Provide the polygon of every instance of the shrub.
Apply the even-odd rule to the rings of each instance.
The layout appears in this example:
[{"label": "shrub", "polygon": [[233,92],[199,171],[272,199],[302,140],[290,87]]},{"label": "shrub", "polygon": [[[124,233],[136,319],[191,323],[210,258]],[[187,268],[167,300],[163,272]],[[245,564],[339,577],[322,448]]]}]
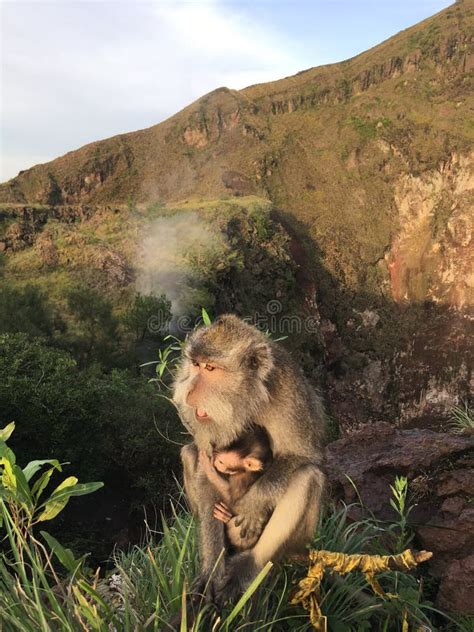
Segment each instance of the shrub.
[{"label": "shrub", "polygon": [[[172,442],[180,440],[178,418],[169,403],[157,396],[156,388],[145,379],[129,371],[116,369],[107,374],[94,367],[82,369],[68,352],[48,346],[40,339],[30,339],[24,334],[0,334],[0,418],[16,420],[18,428],[11,442],[22,462],[34,459],[38,451],[47,456],[57,454],[64,461],[70,462],[82,478],[97,477],[109,483],[103,494],[103,502],[107,502],[107,496],[119,493],[131,508],[144,505],[163,507],[166,496],[173,488],[173,471],[178,470],[178,447]],[[94,506],[90,519],[94,520]]]},{"label": "shrub", "polygon": [[53,308],[42,291],[33,285],[27,285],[23,288],[19,288],[3,280],[0,289],[0,332],[9,333],[23,332],[33,336],[38,336],[42,335],[49,336],[54,332],[55,328],[62,328],[62,322],[54,313]]},{"label": "shrub", "polygon": [[111,302],[97,291],[86,286],[76,286],[68,291],[66,298],[69,310],[75,325],[75,331],[72,332],[71,347],[81,364],[88,364],[95,360],[105,365],[110,365],[110,357],[116,349],[118,336],[117,332],[118,322],[113,313],[113,306]]},{"label": "shrub", "polygon": [[125,312],[122,317],[122,321],[126,329],[132,333],[136,342],[142,342],[146,337],[155,338],[162,337],[165,330],[166,326],[171,319],[171,303],[163,293],[159,296],[151,295],[144,295],[137,293],[131,306]]}]

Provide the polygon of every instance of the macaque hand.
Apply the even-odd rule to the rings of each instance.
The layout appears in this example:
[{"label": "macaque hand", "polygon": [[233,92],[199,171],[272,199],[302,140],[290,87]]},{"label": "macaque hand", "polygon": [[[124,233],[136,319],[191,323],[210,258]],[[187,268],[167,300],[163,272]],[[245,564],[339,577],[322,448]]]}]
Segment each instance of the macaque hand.
[{"label": "macaque hand", "polygon": [[237,549],[243,549],[247,550],[253,548],[257,542],[261,534],[259,533],[252,538],[247,537],[243,539],[240,534],[241,529],[235,525],[235,516],[226,524],[226,533],[229,543]]},{"label": "macaque hand", "polygon": [[223,522],[227,524],[232,519],[233,515],[232,513],[225,503],[221,501],[214,506],[213,514],[214,518]]},{"label": "macaque hand", "polygon": [[253,495],[250,490],[244,497],[239,500],[235,507],[235,526],[240,528],[240,536],[243,541],[253,541],[260,536],[271,515],[272,510],[265,498],[260,495]]}]

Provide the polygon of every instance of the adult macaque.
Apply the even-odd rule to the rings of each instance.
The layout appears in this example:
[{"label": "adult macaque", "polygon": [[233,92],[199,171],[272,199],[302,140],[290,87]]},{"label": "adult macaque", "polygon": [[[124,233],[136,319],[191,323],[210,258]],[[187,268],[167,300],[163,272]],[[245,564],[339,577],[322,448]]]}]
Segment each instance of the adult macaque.
[{"label": "adult macaque", "polygon": [[[191,507],[199,520],[201,573],[194,590],[202,592],[207,585],[207,598],[221,604],[241,593],[269,560],[275,560],[285,554],[300,552],[312,537],[318,518],[324,478],[321,468],[325,418],[321,401],[286,351],[255,328],[233,315],[223,315],[209,326],[196,330],[187,341],[174,386],[174,399],[184,424],[192,434],[194,442],[182,448],[185,490]],[[224,524],[213,517],[214,508],[221,498],[199,463],[199,450],[211,457],[214,451],[222,451],[255,424],[264,428],[268,435],[273,456],[271,464],[235,504],[235,526],[239,528],[243,544],[257,540],[255,545],[243,552],[231,555],[227,552],[217,561],[226,543]]]},{"label": "adult macaque", "polygon": [[247,539],[243,541],[240,537],[240,529],[230,522],[235,517],[234,508],[236,503],[248,490],[251,485],[255,483],[272,461],[272,455],[267,433],[263,428],[257,426],[240,437],[224,450],[215,452],[210,459],[203,450],[199,454],[199,462],[211,483],[221,496],[221,501],[214,506],[213,517],[229,525],[226,530],[230,544],[237,549],[242,550],[249,548],[255,544],[259,537],[255,536],[253,542]]}]

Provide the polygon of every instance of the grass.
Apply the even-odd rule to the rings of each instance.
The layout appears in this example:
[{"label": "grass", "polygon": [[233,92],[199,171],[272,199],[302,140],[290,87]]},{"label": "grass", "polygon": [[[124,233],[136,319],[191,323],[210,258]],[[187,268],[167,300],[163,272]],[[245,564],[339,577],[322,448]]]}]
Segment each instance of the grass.
[{"label": "grass", "polygon": [[[86,557],[77,559],[50,536],[44,541],[32,533],[19,529],[10,505],[0,499],[1,514],[9,548],[0,554],[0,617],[3,632],[22,632],[67,630],[72,632],[90,630],[101,632],[119,631],[172,630],[169,621],[182,609],[186,595],[198,571],[197,532],[193,518],[179,503],[174,507],[170,521],[163,519],[159,532],[149,531],[146,541],[126,552],[116,551],[113,557],[114,570],[105,576],[88,568]],[[415,575],[388,571],[378,577],[384,589],[397,595],[396,599],[382,599],[371,592],[362,574],[351,573],[344,578],[328,574],[323,583],[320,603],[330,631],[358,632],[365,630],[399,630],[406,616],[411,625],[433,629],[433,620],[456,623],[458,630],[468,630],[469,620],[459,622],[440,613],[423,596],[420,582]],[[306,611],[288,604],[292,589],[306,574],[305,566],[295,563],[273,566],[269,564],[237,603],[219,613],[203,602],[191,627],[182,626],[181,630],[226,632],[267,630],[304,632],[312,629]],[[312,545],[317,548],[348,553],[379,550],[389,531],[371,517],[354,521],[350,516],[361,507],[352,505],[330,511],[323,520]]]},{"label": "grass", "polygon": [[[186,600],[199,570],[198,541],[195,521],[181,502],[182,495],[172,506],[170,519],[162,518],[160,530],[148,530],[144,542],[126,551],[116,550],[106,567],[114,569],[105,573],[89,567],[86,554],[79,557],[42,529],[44,522],[55,519],[72,497],[94,492],[102,483],[80,483],[71,475],[49,492],[52,476],[61,476],[62,466],[57,460],[32,461],[22,469],[7,442],[15,427],[12,423],[0,430],[0,529],[4,538],[0,554],[0,619],[2,632],[80,632],[165,631],[174,629],[170,623],[180,611],[186,616]],[[375,595],[362,573],[353,572],[343,577],[326,572],[317,598],[330,632],[394,632],[408,625],[413,629],[472,630],[472,618],[454,618],[437,610],[425,594],[419,573],[392,571],[379,572],[377,578],[386,596]],[[184,620],[179,632],[223,632],[271,630],[278,632],[304,632],[312,629],[307,611],[290,603],[294,588],[307,574],[306,563],[290,561],[273,565],[269,563],[254,580],[239,600],[219,612],[210,604],[200,601],[193,622]],[[377,555],[396,554],[407,548],[414,536],[408,519],[412,508],[407,478],[398,476],[391,487],[392,496],[390,502],[396,517],[391,523],[378,521],[360,502],[347,506],[342,504],[329,507],[319,524],[310,548],[347,554],[362,553]],[[468,418],[472,427],[472,413],[466,408],[454,411],[462,426]]]},{"label": "grass", "polygon": [[474,412],[466,402],[461,406],[456,406],[452,408],[450,418],[449,427],[452,432],[461,434],[465,432],[472,433],[474,432]]}]

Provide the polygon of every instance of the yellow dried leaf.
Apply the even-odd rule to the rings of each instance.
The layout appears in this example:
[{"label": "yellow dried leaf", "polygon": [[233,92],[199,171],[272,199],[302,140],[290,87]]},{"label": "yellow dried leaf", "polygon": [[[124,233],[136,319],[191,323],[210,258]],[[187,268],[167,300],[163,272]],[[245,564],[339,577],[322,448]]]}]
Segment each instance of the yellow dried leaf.
[{"label": "yellow dried leaf", "polygon": [[[300,604],[309,612],[312,625],[317,632],[326,632],[327,624],[326,619],[323,615],[319,604],[320,596],[320,587],[325,571],[329,570],[342,575],[355,571],[363,572],[367,581],[371,586],[375,593],[382,597],[395,598],[396,595],[386,594],[376,579],[374,574],[390,570],[407,571],[415,567],[421,562],[430,558],[433,554],[423,551],[415,554],[409,548],[400,554],[387,556],[356,554],[351,555],[337,552],[311,550],[309,554],[310,564],[307,576],[299,582],[298,587],[292,595],[291,604]],[[408,625],[407,619],[404,624]]]}]

